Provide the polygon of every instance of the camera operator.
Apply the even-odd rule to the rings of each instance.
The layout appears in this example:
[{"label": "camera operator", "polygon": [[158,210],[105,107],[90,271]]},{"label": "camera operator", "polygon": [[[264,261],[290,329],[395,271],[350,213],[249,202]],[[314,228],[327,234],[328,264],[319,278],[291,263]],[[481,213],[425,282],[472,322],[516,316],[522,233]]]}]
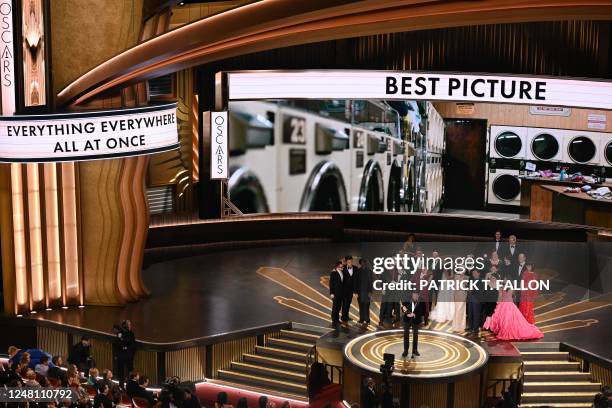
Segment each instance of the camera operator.
[{"label": "camera operator", "polygon": [[123,387],[126,373],[131,373],[134,369],[134,359],[136,351],[136,341],[134,332],[132,330],[132,324],[130,320],[124,320],[120,326],[115,326],[112,330],[116,333],[117,339],[114,346],[115,356],[117,363],[117,372],[120,383]]}]

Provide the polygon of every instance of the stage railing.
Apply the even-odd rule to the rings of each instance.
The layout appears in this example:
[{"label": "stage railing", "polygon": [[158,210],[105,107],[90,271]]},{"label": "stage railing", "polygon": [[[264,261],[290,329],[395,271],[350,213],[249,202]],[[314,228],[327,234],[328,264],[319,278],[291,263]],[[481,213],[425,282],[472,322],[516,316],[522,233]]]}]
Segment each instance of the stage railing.
[{"label": "stage railing", "polygon": [[590,372],[593,380],[605,385],[612,385],[612,361],[580,348],[567,343],[562,342],[559,347],[560,351],[568,352],[570,360],[576,362],[580,363],[580,371],[585,372]]},{"label": "stage railing", "polygon": [[[517,372],[516,378],[496,378],[488,379],[486,390],[486,397],[489,398],[501,397],[504,392],[509,391],[513,392],[513,396],[517,404],[520,400],[520,397],[522,393],[524,378],[524,363],[521,363]],[[513,384],[517,384],[516,385],[513,390]]]}]

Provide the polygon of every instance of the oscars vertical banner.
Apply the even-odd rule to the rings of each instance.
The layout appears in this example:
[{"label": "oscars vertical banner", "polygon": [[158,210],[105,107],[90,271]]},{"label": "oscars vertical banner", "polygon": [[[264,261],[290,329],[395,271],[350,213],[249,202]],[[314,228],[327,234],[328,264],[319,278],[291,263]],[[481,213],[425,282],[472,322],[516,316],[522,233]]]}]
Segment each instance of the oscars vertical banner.
[{"label": "oscars vertical banner", "polygon": [[2,109],[2,116],[12,116],[15,112],[15,81],[14,58],[13,14],[13,6],[11,0],[0,0],[0,82]]}]

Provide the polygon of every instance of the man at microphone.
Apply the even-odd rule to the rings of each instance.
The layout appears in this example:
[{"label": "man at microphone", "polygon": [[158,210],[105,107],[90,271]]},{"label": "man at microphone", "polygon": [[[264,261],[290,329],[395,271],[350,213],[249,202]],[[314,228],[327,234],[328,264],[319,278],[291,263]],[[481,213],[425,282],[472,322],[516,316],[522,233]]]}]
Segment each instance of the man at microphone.
[{"label": "man at microphone", "polygon": [[420,355],[418,351],[418,334],[419,326],[423,319],[424,315],[424,303],[419,300],[419,293],[415,291],[411,295],[410,301],[402,302],[402,306],[404,329],[404,349],[402,355],[404,358],[407,356],[410,344],[409,334],[411,326],[413,333],[413,345],[411,358],[413,358]]}]

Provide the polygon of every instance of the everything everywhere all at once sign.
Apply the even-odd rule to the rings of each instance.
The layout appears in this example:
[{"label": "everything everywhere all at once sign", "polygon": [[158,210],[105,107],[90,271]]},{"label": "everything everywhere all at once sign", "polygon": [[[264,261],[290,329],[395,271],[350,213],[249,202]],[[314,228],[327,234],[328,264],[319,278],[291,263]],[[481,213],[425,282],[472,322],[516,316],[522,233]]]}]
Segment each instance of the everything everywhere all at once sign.
[{"label": "everything everywhere all at once sign", "polygon": [[503,76],[480,74],[465,74],[377,71],[342,70],[314,71],[280,71],[276,72],[262,71],[228,72],[229,100],[282,99],[342,99],[421,100],[467,102],[484,102],[522,104],[529,104],[612,109],[612,82],[538,77]]},{"label": "everything everywhere all at once sign", "polygon": [[87,160],[123,157],[155,153],[173,150],[179,147],[177,130],[176,103],[109,111],[69,113],[43,115],[9,116],[0,118],[0,162],[51,162]]}]

